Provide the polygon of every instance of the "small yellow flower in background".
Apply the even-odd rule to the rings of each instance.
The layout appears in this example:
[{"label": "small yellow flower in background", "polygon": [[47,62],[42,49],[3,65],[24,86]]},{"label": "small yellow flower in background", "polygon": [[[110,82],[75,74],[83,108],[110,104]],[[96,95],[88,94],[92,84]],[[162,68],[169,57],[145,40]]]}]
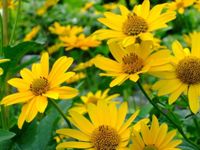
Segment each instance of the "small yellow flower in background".
[{"label": "small yellow flower in background", "polygon": [[73,70],[76,71],[80,71],[90,67],[94,65],[95,59],[99,56],[101,55],[96,55],[96,56],[89,60],[85,62],[82,62],[75,66]]},{"label": "small yellow flower in background", "polygon": [[40,25],[36,25],[38,26],[33,27],[29,33],[25,36],[24,41],[29,41],[36,37],[41,28]]},{"label": "small yellow flower in background", "polygon": [[194,34],[199,33],[200,33],[200,32],[199,32],[193,31],[195,32],[192,32],[187,35],[185,35],[187,34],[183,35],[184,40],[189,48],[190,46],[191,48],[192,43],[192,39],[191,39]]},{"label": "small yellow flower in background", "polygon": [[56,22],[51,26],[50,25],[49,29],[52,34],[55,34],[61,36],[73,36],[78,34],[82,32],[83,32],[83,28],[80,26],[73,26],[69,25],[65,26],[60,25],[60,23]]},{"label": "small yellow flower in background", "polygon": [[167,27],[167,23],[172,20],[176,18],[176,13],[173,11],[167,11],[165,12],[161,11],[165,8],[165,4],[161,4],[154,6],[150,11],[150,4],[149,0],[144,0],[144,2],[140,5],[136,5],[133,10],[134,11],[130,11],[125,7],[121,5],[119,6],[121,13],[121,15],[119,15],[109,12],[104,13],[105,18],[100,18],[97,20],[111,29],[102,29],[98,30],[93,34],[97,35],[97,38],[101,40],[107,39],[122,42],[122,45],[125,46],[125,47],[134,43],[138,40],[152,40],[152,36],[153,37],[151,32],[156,30],[159,29]]},{"label": "small yellow flower in background", "polygon": [[55,5],[60,1],[58,0],[46,0],[43,6],[38,9],[36,13],[37,13],[37,15],[41,16],[45,14],[48,9],[49,8]]},{"label": "small yellow flower in background", "polygon": [[108,95],[108,93],[110,89],[106,89],[105,91],[98,90],[95,94],[91,92],[90,92],[86,95],[85,96],[81,96],[82,103],[75,103],[75,105],[69,110],[71,111],[75,111],[81,113],[79,114],[83,114],[87,113],[87,108],[88,104],[92,103],[96,105],[98,102],[99,101],[105,101],[107,103],[112,103],[115,101],[111,101],[120,95],[118,94]]},{"label": "small yellow flower in background", "polygon": [[[0,64],[6,62],[10,61],[10,59],[0,59]],[[3,70],[0,66],[0,77],[3,73]]]},{"label": "small yellow flower in background", "polygon": [[176,10],[179,12],[177,13],[183,14],[186,8],[193,5],[195,1],[196,0],[175,0],[175,1],[168,3],[168,8],[171,10]]},{"label": "small yellow flower in background", "polygon": [[88,2],[83,6],[85,7],[81,8],[81,12],[86,12],[92,7],[94,7],[92,6],[96,3],[92,2]]},{"label": "small yellow flower in background", "polygon": [[[16,0],[7,0],[8,8],[13,9],[15,8],[17,4]],[[2,0],[0,0],[0,9],[3,7]]]},{"label": "small yellow flower in background", "polygon": [[172,68],[167,71],[166,71],[158,73],[156,75],[162,79],[160,80],[153,85],[153,89],[158,91],[158,96],[167,95],[165,94],[170,94],[168,102],[171,104],[175,102],[182,93],[186,93],[188,96],[189,104],[190,108],[193,113],[197,113],[198,112],[200,107],[200,103],[199,99],[200,93],[197,91],[200,91],[200,43],[199,41],[200,37],[200,33],[194,33],[191,38],[192,40],[191,53],[188,48],[183,49],[182,45],[177,41],[175,41],[172,45],[172,50],[174,54],[174,56],[171,61],[172,67]]},{"label": "small yellow flower in background", "polygon": [[60,39],[63,42],[64,48],[65,46],[67,51],[77,48],[80,48],[81,50],[86,51],[90,48],[93,48],[98,46],[102,43],[100,41],[96,40],[97,39],[93,36],[89,36],[87,37],[83,34],[78,35],[80,36],[60,36],[59,40]]},{"label": "small yellow flower in background", "polygon": [[116,3],[106,3],[108,4],[104,4],[103,6],[107,11],[111,11],[117,8],[118,8],[118,4]]},{"label": "small yellow flower in background", "polygon": [[86,74],[82,72],[78,72],[80,73],[77,73],[73,76],[65,81],[68,82],[66,83],[70,84],[78,81],[82,79],[86,78]]},{"label": "small yellow flower in background", "polygon": [[73,129],[65,128],[57,130],[56,133],[66,136],[66,138],[73,138],[77,140],[70,140],[66,142],[61,143],[57,145],[56,149],[69,148],[93,149],[104,150],[122,150],[126,149],[130,139],[131,130],[130,127],[131,124],[138,115],[139,111],[137,111],[127,119],[126,123],[125,121],[126,115],[128,111],[127,103],[122,103],[118,109],[115,103],[108,104],[104,101],[98,101],[97,105],[93,104],[88,104],[88,114],[91,121],[87,119],[79,113],[74,111],[70,111],[70,120],[78,129]]},{"label": "small yellow flower in background", "polygon": [[200,0],[196,0],[194,6],[199,12],[200,10]]},{"label": "small yellow flower in background", "polygon": [[110,87],[117,86],[115,85],[120,85],[125,81],[128,79],[132,80],[133,82],[137,82],[139,78],[139,74],[155,72],[168,69],[172,67],[171,66],[167,64],[165,64],[169,62],[170,55],[170,51],[168,50],[160,50],[153,53],[151,41],[144,41],[140,44],[138,44],[127,46],[129,47],[124,48],[120,45],[114,42],[110,43],[108,43],[109,48],[111,53],[115,59],[115,60],[110,59],[102,56],[97,57],[95,60],[95,66],[105,71],[106,71],[106,73],[102,73],[99,75],[105,76],[109,76],[114,77],[113,81],[110,83]]},{"label": "small yellow flower in background", "polygon": [[144,124],[141,125],[141,135],[140,133],[133,130],[132,141],[132,143],[131,150],[182,150],[176,146],[180,145],[182,142],[182,141],[174,138],[176,135],[176,130],[171,130],[173,131],[168,132],[168,125],[165,123],[159,125],[158,119],[154,116],[153,117],[152,123],[150,127],[148,125]]},{"label": "small yellow flower in background", "polygon": [[63,47],[63,44],[62,43],[58,43],[56,44],[55,44],[47,48],[48,53],[51,54],[55,53],[56,52],[62,47]]},{"label": "small yellow flower in background", "polygon": [[19,103],[23,103],[22,110],[20,115],[18,119],[18,127],[21,129],[25,121],[30,122],[34,119],[38,112],[43,113],[48,105],[48,98],[57,99],[69,99],[74,97],[79,93],[76,89],[66,86],[59,86],[64,82],[75,74],[74,72],[65,72],[71,65],[73,61],[73,58],[64,56],[58,59],[54,64],[51,71],[49,73],[49,57],[48,53],[43,53],[41,57],[40,63],[34,64],[32,66],[32,71],[26,68],[20,71],[21,78],[13,78],[8,81],[9,84],[17,88],[19,92],[7,96],[2,100],[1,104],[7,106]]}]

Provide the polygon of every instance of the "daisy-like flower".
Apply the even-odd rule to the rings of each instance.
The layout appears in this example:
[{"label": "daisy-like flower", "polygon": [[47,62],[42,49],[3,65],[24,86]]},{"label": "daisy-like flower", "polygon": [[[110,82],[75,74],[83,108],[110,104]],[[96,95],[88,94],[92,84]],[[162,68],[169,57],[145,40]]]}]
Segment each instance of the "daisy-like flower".
[{"label": "daisy-like flower", "polygon": [[154,116],[153,117],[152,123],[150,127],[148,127],[148,125],[142,123],[141,126],[141,135],[140,132],[133,131],[133,134],[132,139],[133,143],[131,147],[131,150],[182,150],[176,146],[181,144],[182,141],[177,139],[173,139],[176,135],[176,130],[173,130],[168,132],[168,125],[165,123],[159,125],[158,119]]},{"label": "daisy-like flower", "polygon": [[172,63],[172,67],[170,70],[158,73],[157,72],[157,76],[161,78],[161,80],[154,84],[153,87],[154,90],[158,90],[158,96],[167,95],[165,94],[170,94],[169,99],[169,104],[171,104],[175,102],[182,93],[187,93],[188,97],[189,103],[190,108],[193,113],[197,113],[198,112],[200,107],[200,103],[199,99],[200,93],[198,92],[200,89],[200,43],[199,41],[200,37],[200,33],[195,33],[197,34],[193,34],[192,39],[191,53],[187,48],[183,49],[182,45],[177,41],[175,41],[172,45],[172,50],[174,54],[174,57],[171,62]]},{"label": "daisy-like flower", "polygon": [[70,110],[76,111],[82,114],[86,113],[87,111],[87,105],[91,103],[95,104],[95,105],[99,102],[97,101],[102,101],[102,100],[108,103],[112,103],[114,101],[111,101],[120,95],[118,94],[108,95],[108,93],[110,89],[106,89],[105,91],[98,90],[95,94],[91,92],[90,92],[86,95],[85,96],[81,96],[81,99],[83,103],[76,103]]},{"label": "daisy-like flower", "polygon": [[163,4],[157,5],[150,10],[150,4],[149,0],[143,0],[145,1],[141,4],[143,5],[138,5],[134,7],[133,11],[130,11],[125,7],[121,5],[119,6],[121,13],[121,15],[119,15],[109,12],[104,13],[105,18],[101,18],[97,20],[111,29],[101,29],[97,31],[94,33],[98,38],[102,40],[107,39],[113,40],[121,42],[123,46],[127,46],[132,44],[136,42],[138,40],[152,40],[152,36],[153,37],[151,32],[161,28],[167,27],[167,23],[172,20],[175,19],[176,15],[174,11],[169,11],[163,12],[164,7],[165,9],[165,4]]},{"label": "daisy-like flower", "polygon": [[55,22],[51,27],[50,25],[49,29],[52,34],[55,34],[61,36],[74,36],[82,32],[83,32],[83,28],[80,26],[73,26],[69,25],[65,26],[60,25],[58,22]]},{"label": "daisy-like flower", "polygon": [[122,103],[118,110],[115,103],[108,104],[104,101],[98,101],[97,105],[91,104],[88,105],[88,112],[91,122],[79,113],[74,111],[70,111],[70,121],[79,129],[72,129],[66,128],[57,130],[56,133],[66,136],[66,139],[70,137],[76,139],[76,141],[69,141],[58,144],[57,149],[68,148],[75,148],[95,150],[123,150],[127,149],[127,146],[129,142],[131,130],[130,131],[130,126],[133,121],[138,115],[139,111],[136,112],[128,118],[129,119],[125,122],[126,115],[128,110],[127,103]]},{"label": "daisy-like flower", "polygon": [[29,33],[25,36],[24,41],[29,41],[36,37],[41,28],[38,24],[37,26],[33,27]]},{"label": "daisy-like flower", "polygon": [[114,42],[108,43],[108,44],[110,51],[115,59],[115,60],[110,59],[102,56],[97,57],[94,62],[95,66],[105,71],[106,71],[106,73],[102,73],[99,75],[106,76],[110,76],[116,78],[110,83],[110,87],[111,87],[122,84],[125,80],[129,79],[136,83],[139,78],[139,74],[148,72],[152,72],[164,70],[165,70],[172,67],[168,64],[170,56],[170,51],[168,50],[163,50],[157,51],[153,53],[151,41],[144,41],[140,44],[137,44],[131,45],[123,49],[121,45]]},{"label": "daisy-like flower", "polygon": [[59,38],[63,43],[63,44],[66,48],[67,51],[71,50],[75,48],[79,48],[84,51],[86,51],[90,48],[99,46],[101,43],[101,42],[97,40],[94,36],[89,36],[87,37],[83,34],[79,34],[81,35],[76,36],[78,35],[68,36],[60,36]]},{"label": "daisy-like flower", "polygon": [[168,6],[170,10],[176,10],[179,12],[177,13],[183,14],[186,8],[193,5],[195,1],[196,0],[175,0],[174,2],[168,3]]},{"label": "daisy-like flower", "polygon": [[76,89],[66,86],[59,86],[61,84],[74,75],[74,72],[65,72],[69,68],[73,61],[73,59],[69,57],[64,56],[58,59],[54,64],[51,71],[49,73],[49,57],[48,53],[43,53],[41,59],[40,63],[34,64],[32,66],[32,71],[26,68],[21,70],[20,74],[22,78],[14,78],[9,80],[8,83],[13,86],[17,88],[19,92],[14,94],[9,95],[4,98],[1,103],[7,106],[19,103],[23,103],[22,111],[18,119],[18,128],[22,128],[24,121],[30,122],[34,119],[38,112],[43,113],[48,105],[48,98],[55,99],[69,99],[74,97],[79,93]]}]

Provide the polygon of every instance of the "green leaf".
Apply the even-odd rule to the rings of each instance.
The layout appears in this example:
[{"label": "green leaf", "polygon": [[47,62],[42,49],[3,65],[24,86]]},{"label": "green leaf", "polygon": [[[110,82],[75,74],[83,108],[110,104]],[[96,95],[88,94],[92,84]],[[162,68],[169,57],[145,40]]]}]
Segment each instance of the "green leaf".
[{"label": "green leaf", "polygon": [[11,132],[6,130],[0,129],[0,142],[5,141],[3,140],[8,140],[15,136],[15,133]]}]

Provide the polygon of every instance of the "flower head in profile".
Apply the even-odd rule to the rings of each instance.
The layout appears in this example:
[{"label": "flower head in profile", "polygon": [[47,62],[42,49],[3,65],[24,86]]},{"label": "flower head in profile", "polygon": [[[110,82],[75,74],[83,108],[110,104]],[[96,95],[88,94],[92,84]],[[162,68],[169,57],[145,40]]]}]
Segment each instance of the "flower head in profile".
[{"label": "flower head in profile", "polygon": [[40,25],[36,25],[38,26],[33,27],[29,33],[25,36],[24,41],[29,41],[36,37],[41,28]]},{"label": "flower head in profile", "polygon": [[95,106],[98,102],[99,101],[105,101],[106,103],[110,103],[114,102],[112,100],[119,96],[119,94],[108,95],[108,93],[110,89],[106,89],[105,91],[98,90],[95,94],[91,92],[90,92],[86,95],[85,96],[81,96],[82,103],[75,103],[75,104],[70,110],[76,111],[82,114],[86,113],[87,111],[87,105],[91,103],[95,104]]},{"label": "flower head in profile", "polygon": [[133,9],[133,11],[130,11],[125,7],[121,5],[119,6],[121,13],[121,15],[119,15],[109,12],[104,13],[105,18],[101,18],[97,20],[111,29],[101,29],[95,32],[94,34],[101,40],[108,39],[116,41],[122,42],[122,45],[125,46],[125,47],[134,43],[138,40],[152,40],[152,36],[153,37],[151,32],[162,28],[167,27],[167,23],[172,20],[175,19],[176,15],[174,11],[167,11],[163,12],[164,7],[165,9],[165,4],[161,4],[157,5],[150,10],[150,4],[149,0],[144,0],[144,2],[140,5],[136,5]]},{"label": "flower head in profile", "polygon": [[69,25],[65,26],[60,25],[60,23],[56,22],[55,21],[53,25],[49,27],[49,31],[53,34],[55,34],[61,36],[74,36],[82,32],[83,32],[83,28],[80,26],[73,26]]},{"label": "flower head in profile", "polygon": [[77,73],[73,76],[65,81],[69,84],[82,80],[81,79],[87,78],[86,77],[88,76],[84,73],[82,72],[78,72],[80,73]]},{"label": "flower head in profile", "polygon": [[132,141],[133,143],[131,147],[131,150],[182,150],[176,146],[181,144],[182,141],[177,139],[173,139],[176,135],[176,130],[173,130],[168,132],[168,125],[165,123],[164,123],[160,125],[159,124],[158,120],[154,115],[153,118],[150,128],[148,125],[142,123],[140,132],[134,131],[133,129]]},{"label": "flower head in profile", "polygon": [[168,69],[169,67],[171,68],[172,67],[168,64],[170,56],[170,51],[165,49],[164,50],[160,50],[153,53],[151,41],[144,41],[140,44],[137,44],[131,45],[125,48],[124,48],[120,45],[114,42],[108,43],[109,47],[111,53],[115,59],[115,60],[110,59],[102,56],[97,57],[94,62],[95,66],[105,71],[106,71],[106,73],[102,73],[99,75],[106,76],[110,76],[114,78],[114,80],[110,83],[110,87],[116,86],[117,85],[121,85],[125,80],[129,79],[133,81],[133,82],[137,82],[139,78],[139,75],[144,73],[151,72],[159,71]]},{"label": "flower head in profile", "polygon": [[116,105],[116,103],[112,103],[108,104],[104,101],[98,101],[97,105],[93,104],[88,104],[88,113],[90,120],[86,118],[78,112],[74,111],[70,111],[70,120],[77,129],[73,129],[65,128],[57,130],[56,133],[66,136],[66,138],[73,138],[76,140],[69,140],[66,142],[61,143],[57,145],[56,149],[69,148],[89,149],[98,150],[119,150],[126,149],[129,142],[131,131],[130,126],[133,121],[138,115],[139,111],[137,111],[132,115],[125,122],[126,115],[128,111],[127,103],[122,103],[119,108]]},{"label": "flower head in profile", "polygon": [[23,104],[21,113],[18,119],[18,125],[20,129],[25,121],[30,122],[34,119],[38,112],[43,113],[48,105],[48,98],[55,99],[69,99],[74,97],[79,93],[76,89],[66,86],[60,86],[61,84],[74,75],[74,72],[66,72],[71,65],[73,61],[73,59],[69,57],[64,56],[60,58],[54,63],[51,71],[49,73],[49,56],[46,52],[42,54],[40,63],[33,64],[31,70],[26,68],[21,70],[20,74],[22,78],[13,78],[8,81],[9,84],[17,88],[18,92],[7,96],[2,100],[1,104],[7,106],[19,103]]},{"label": "flower head in profile", "polygon": [[179,12],[177,13],[183,14],[186,8],[193,5],[195,1],[196,0],[175,0],[172,2],[168,3],[168,6],[170,10],[176,10]]},{"label": "flower head in profile", "polygon": [[189,104],[190,108],[193,113],[197,113],[199,111],[200,105],[199,99],[200,93],[199,94],[200,88],[200,43],[199,41],[200,37],[200,33],[194,33],[191,38],[192,43],[191,50],[191,51],[187,48],[184,49],[181,44],[177,41],[175,41],[172,45],[172,50],[174,54],[174,56],[172,60],[171,61],[172,67],[170,70],[158,73],[156,75],[162,79],[160,80],[153,85],[153,89],[158,91],[158,96],[169,94],[169,104],[171,104],[175,102],[182,93],[186,93],[188,96]]},{"label": "flower head in profile", "polygon": [[83,34],[79,34],[81,35],[65,36],[60,36],[59,40],[60,39],[63,42],[64,48],[65,46],[67,51],[77,48],[80,48],[81,50],[86,51],[90,48],[96,47],[100,45],[101,43],[101,42],[97,40],[94,36],[89,36],[87,37]]}]

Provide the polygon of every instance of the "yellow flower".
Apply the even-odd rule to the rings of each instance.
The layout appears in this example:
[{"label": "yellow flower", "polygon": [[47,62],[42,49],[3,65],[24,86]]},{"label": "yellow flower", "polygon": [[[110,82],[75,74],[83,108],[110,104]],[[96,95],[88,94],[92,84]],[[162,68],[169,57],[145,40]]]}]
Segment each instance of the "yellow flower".
[{"label": "yellow flower", "polygon": [[73,36],[78,34],[82,32],[83,32],[83,28],[79,26],[69,26],[71,25],[63,26],[61,25],[57,22],[56,22],[52,25],[54,26],[50,26],[49,29],[51,33],[61,36]]},{"label": "yellow flower", "polygon": [[102,56],[97,57],[95,60],[95,66],[105,71],[106,71],[106,73],[102,73],[99,75],[106,76],[110,76],[115,78],[110,84],[110,88],[117,85],[121,85],[125,80],[129,79],[136,83],[139,78],[139,74],[149,72],[153,72],[158,71],[165,70],[172,66],[168,65],[163,65],[169,62],[170,55],[170,51],[168,50],[161,50],[153,53],[152,46],[150,41],[144,41],[139,45],[140,44],[131,45],[125,48],[124,48],[120,45],[114,42],[108,44],[111,53],[115,59],[115,60],[110,59]]},{"label": "yellow flower", "polygon": [[200,10],[200,0],[196,0],[194,6],[199,12]]},{"label": "yellow flower", "polygon": [[62,43],[58,43],[56,44],[51,46],[47,48],[48,53],[51,54],[55,53],[56,52],[62,47],[63,47],[63,44]]},{"label": "yellow flower", "polygon": [[86,74],[82,72],[78,73],[65,81],[69,84],[70,84],[78,81],[85,78],[86,76]]},{"label": "yellow flower", "polygon": [[194,34],[199,33],[200,33],[200,32],[198,32],[194,31],[194,32],[189,33],[189,35],[185,35],[187,34],[183,35],[184,40],[189,48],[190,46],[191,48],[192,42],[191,40],[193,39],[191,39]]},{"label": "yellow flower", "polygon": [[84,34],[80,34],[79,36],[60,36],[60,39],[63,43],[64,41],[64,46],[65,46],[67,51],[71,50],[75,48],[79,48],[84,51],[86,51],[90,48],[92,47],[96,47],[100,45],[101,43],[100,41],[96,40],[97,39],[93,36],[89,36],[87,37],[86,38]]},{"label": "yellow flower", "polygon": [[171,104],[175,102],[181,94],[185,92],[188,96],[189,104],[190,108],[193,113],[197,113],[199,111],[200,105],[199,99],[200,93],[198,92],[200,89],[200,43],[199,41],[200,37],[200,33],[194,33],[192,37],[192,44],[191,53],[188,48],[183,49],[182,45],[177,41],[175,41],[172,45],[172,50],[174,54],[174,58],[171,60],[172,66],[172,68],[167,71],[157,73],[157,76],[161,78],[161,80],[154,84],[153,87],[154,90],[158,90],[158,96],[167,95],[165,94],[170,94],[169,99],[169,104]]},{"label": "yellow flower", "polygon": [[[16,0],[7,0],[8,9],[9,8],[14,9],[17,3],[16,4]],[[0,8],[3,8],[2,0],[0,0]]]},{"label": "yellow flower", "polygon": [[167,27],[167,23],[172,20],[175,19],[176,15],[174,11],[169,11],[163,12],[164,7],[165,9],[165,4],[163,4],[157,5],[150,10],[150,4],[149,0],[143,0],[145,1],[141,4],[143,5],[138,5],[134,7],[133,11],[130,11],[125,7],[121,5],[119,6],[121,13],[121,15],[119,15],[109,12],[104,13],[105,18],[101,18],[97,20],[111,29],[101,29],[95,32],[94,34],[101,40],[108,39],[118,41],[123,43],[121,44],[125,47],[134,43],[138,40],[152,40],[152,36],[153,37],[151,32],[161,28]]},{"label": "yellow flower", "polygon": [[94,2],[87,2],[81,10],[83,12],[85,12],[89,10],[94,4]]},{"label": "yellow flower", "polygon": [[[5,62],[10,61],[10,59],[0,59],[0,64]],[[0,66],[0,76],[3,74],[3,70]]]},{"label": "yellow flower", "polygon": [[130,132],[130,126],[133,121],[138,115],[139,111],[136,112],[128,118],[129,119],[125,122],[126,115],[128,111],[127,103],[123,103],[117,110],[116,104],[114,103],[107,104],[105,101],[98,101],[97,105],[91,104],[88,105],[88,112],[91,122],[79,113],[74,111],[70,111],[70,121],[79,129],[72,129],[66,128],[57,130],[56,133],[69,137],[76,139],[76,141],[72,141],[70,140],[66,142],[60,143],[55,149],[70,148],[76,148],[96,150],[123,150],[127,149],[127,146],[129,142],[131,130]]},{"label": "yellow flower", "polygon": [[118,6],[118,4],[114,3],[106,3],[108,4],[104,4],[103,7],[107,10],[111,11],[117,8]]},{"label": "yellow flower", "polygon": [[22,78],[14,78],[9,80],[8,83],[13,86],[17,88],[19,92],[14,94],[9,95],[4,98],[1,103],[7,106],[19,103],[23,103],[22,111],[19,117],[18,122],[18,128],[22,128],[24,121],[30,122],[34,119],[38,112],[43,113],[47,106],[48,102],[47,98],[58,99],[68,99],[76,96],[79,92],[75,89],[67,86],[59,86],[69,78],[74,75],[74,72],[65,72],[69,68],[73,61],[73,59],[69,57],[64,56],[58,59],[54,64],[51,71],[49,73],[49,57],[48,53],[43,53],[41,59],[40,63],[34,64],[32,66],[32,70],[26,69],[21,70],[20,74]]},{"label": "yellow flower", "polygon": [[76,66],[75,66],[73,70],[76,71],[84,70],[85,69],[90,67],[94,65],[95,59],[99,56],[101,55],[98,55],[93,58],[85,62],[82,62],[80,63]]},{"label": "yellow flower", "polygon": [[193,4],[195,0],[175,0],[174,2],[168,3],[168,6],[170,10],[176,10],[179,12],[177,13],[183,14],[185,10],[185,8],[189,7],[189,6],[193,5]]},{"label": "yellow flower", "polygon": [[36,36],[40,30],[42,28],[38,25],[34,27],[33,27],[31,31],[25,36],[24,41],[29,41],[33,39],[35,36],[36,38]]},{"label": "yellow flower", "polygon": [[70,110],[71,112],[71,110],[81,113],[79,114],[83,114],[87,113],[87,108],[88,104],[92,103],[96,105],[99,102],[97,101],[102,101],[102,100],[106,102],[106,103],[110,103],[114,102],[112,100],[119,96],[119,94],[114,94],[109,96],[108,93],[110,89],[106,89],[105,91],[98,90],[94,95],[92,92],[90,92],[86,95],[85,96],[81,96],[81,99],[83,103],[75,103],[75,107],[74,105]]},{"label": "yellow flower", "polygon": [[152,123],[150,127],[147,126],[149,125],[143,124],[141,126],[141,135],[139,132],[133,131],[132,141],[133,143],[131,147],[131,150],[182,150],[179,148],[176,147],[182,143],[182,141],[181,140],[173,139],[176,135],[176,130],[171,130],[173,131],[168,132],[168,125],[165,123],[159,125],[158,119],[154,116],[153,117]]},{"label": "yellow flower", "polygon": [[42,16],[45,12],[46,14],[46,10],[47,11],[49,7],[51,7],[55,5],[60,1],[58,0],[46,0],[43,6],[38,9],[37,11],[37,15]]}]

